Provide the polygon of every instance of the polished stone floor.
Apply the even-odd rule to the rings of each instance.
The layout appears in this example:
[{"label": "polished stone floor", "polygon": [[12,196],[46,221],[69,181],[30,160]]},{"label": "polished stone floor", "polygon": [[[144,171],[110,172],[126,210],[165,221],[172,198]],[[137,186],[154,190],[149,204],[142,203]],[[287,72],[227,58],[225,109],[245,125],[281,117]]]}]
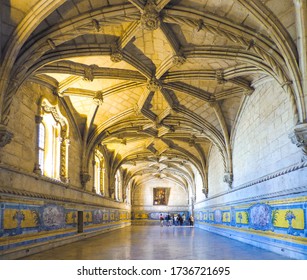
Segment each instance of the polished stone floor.
[{"label": "polished stone floor", "polygon": [[32,259],[55,260],[61,259],[80,260],[166,260],[186,260],[190,259],[223,260],[275,260],[286,259],[280,255],[218,235],[197,228],[187,227],[170,227],[148,226],[132,226],[99,235],[91,238],[76,242],[30,256],[23,259]]}]

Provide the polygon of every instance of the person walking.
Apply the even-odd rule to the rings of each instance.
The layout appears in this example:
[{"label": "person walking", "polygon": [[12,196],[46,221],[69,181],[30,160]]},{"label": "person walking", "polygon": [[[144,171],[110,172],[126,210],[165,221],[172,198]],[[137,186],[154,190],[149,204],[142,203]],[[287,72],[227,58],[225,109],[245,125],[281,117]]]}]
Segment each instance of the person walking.
[{"label": "person walking", "polygon": [[160,226],[163,227],[163,225],[164,219],[162,214],[160,214]]},{"label": "person walking", "polygon": [[193,228],[194,224],[194,217],[191,215],[190,214],[189,220],[190,226],[192,226]]},{"label": "person walking", "polygon": [[174,216],[174,225],[177,226],[178,224],[178,217],[176,213]]},{"label": "person walking", "polygon": [[178,217],[179,225],[182,226],[183,224],[183,219],[181,215],[179,214],[178,213]]},{"label": "person walking", "polygon": [[183,226],[184,225],[186,221],[186,217],[184,213],[183,212],[182,218],[183,222]]}]

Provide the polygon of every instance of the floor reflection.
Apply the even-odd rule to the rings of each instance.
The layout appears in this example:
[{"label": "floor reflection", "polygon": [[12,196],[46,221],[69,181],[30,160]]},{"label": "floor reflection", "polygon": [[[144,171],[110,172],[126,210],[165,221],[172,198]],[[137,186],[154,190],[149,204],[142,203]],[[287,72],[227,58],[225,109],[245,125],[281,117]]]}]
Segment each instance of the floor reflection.
[{"label": "floor reflection", "polygon": [[254,259],[287,259],[279,255],[250,245],[249,245],[193,227],[183,227],[137,226],[133,226],[106,233],[81,241],[76,242],[30,256],[23,259],[55,259],[92,260],[96,259],[121,260],[151,260],[155,259],[159,260],[192,259],[209,259],[213,260],[234,259],[234,260],[243,259],[251,260]]}]

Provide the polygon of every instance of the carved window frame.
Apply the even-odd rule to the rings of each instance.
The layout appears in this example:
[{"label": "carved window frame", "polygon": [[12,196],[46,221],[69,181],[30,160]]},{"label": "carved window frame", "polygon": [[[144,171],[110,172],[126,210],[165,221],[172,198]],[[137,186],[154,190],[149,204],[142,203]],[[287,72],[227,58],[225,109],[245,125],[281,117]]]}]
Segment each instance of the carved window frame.
[{"label": "carved window frame", "polygon": [[[46,158],[45,159],[46,153],[45,149],[48,144],[54,146],[53,148],[50,148],[52,155],[51,154],[53,168],[57,168],[52,174],[48,174],[48,177],[67,183],[69,182],[68,171],[68,148],[70,143],[69,136],[69,127],[67,119],[63,116],[61,112],[57,103],[53,104],[48,100],[46,98],[42,98],[39,103],[38,133],[37,137],[38,139],[37,149],[38,165],[41,171],[40,171],[42,175],[46,176],[45,170]],[[40,139],[42,127],[44,127],[44,162],[42,167],[41,165],[39,152],[43,150],[39,147],[40,145]],[[56,126],[51,125],[44,121],[44,115],[46,119],[47,114],[51,115],[55,122]],[[47,133],[52,136],[47,139],[46,138]],[[50,143],[50,138],[52,138],[53,143]],[[56,164],[57,160],[58,162],[57,167]]]},{"label": "carved window frame", "polygon": [[105,162],[104,157],[102,153],[99,149],[96,149],[94,155],[93,165],[94,173],[94,188],[96,193],[101,195],[104,196],[105,194]]}]

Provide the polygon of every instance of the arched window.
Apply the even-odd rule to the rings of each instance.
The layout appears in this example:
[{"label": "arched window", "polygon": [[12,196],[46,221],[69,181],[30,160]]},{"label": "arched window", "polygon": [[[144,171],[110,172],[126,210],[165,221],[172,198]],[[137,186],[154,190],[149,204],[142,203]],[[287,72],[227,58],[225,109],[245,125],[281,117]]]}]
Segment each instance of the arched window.
[{"label": "arched window", "polygon": [[105,171],[106,173],[105,168],[105,162],[103,157],[102,156],[100,163],[101,170],[100,173],[100,191],[102,195],[105,195]]},{"label": "arched window", "polygon": [[120,201],[122,200],[122,183],[120,170],[117,170],[115,177],[115,200]]},{"label": "arched window", "polygon": [[37,119],[38,125],[38,159],[37,159],[40,171],[42,175],[55,179],[60,180],[66,183],[68,182],[68,148],[69,144],[68,135],[68,122],[61,114],[57,105],[52,105],[45,99],[41,101],[40,110],[40,115]]},{"label": "arched window", "polygon": [[60,138],[61,131],[61,127],[59,123],[58,124],[50,112],[43,115],[43,123],[45,127],[45,132],[46,138],[44,156],[44,167],[42,170],[44,175],[48,177],[56,179],[60,179],[60,148],[61,136]]},{"label": "arched window", "polygon": [[94,171],[95,177],[94,175],[94,180],[95,192],[98,194],[100,194],[101,176],[100,176],[101,171],[100,160],[98,156],[96,154],[95,156],[95,160]]},{"label": "arched window", "polygon": [[45,151],[45,128],[43,124],[44,123],[39,123],[38,141],[38,147],[39,165],[41,170],[44,170]]},{"label": "arched window", "polygon": [[114,189],[115,196],[115,200],[118,200],[118,196],[119,182],[119,169],[116,173],[115,178],[115,191]]},{"label": "arched window", "polygon": [[95,190],[94,191],[98,194],[105,195],[105,165],[104,158],[101,152],[97,149],[96,151],[95,149],[94,162],[94,188]]}]

